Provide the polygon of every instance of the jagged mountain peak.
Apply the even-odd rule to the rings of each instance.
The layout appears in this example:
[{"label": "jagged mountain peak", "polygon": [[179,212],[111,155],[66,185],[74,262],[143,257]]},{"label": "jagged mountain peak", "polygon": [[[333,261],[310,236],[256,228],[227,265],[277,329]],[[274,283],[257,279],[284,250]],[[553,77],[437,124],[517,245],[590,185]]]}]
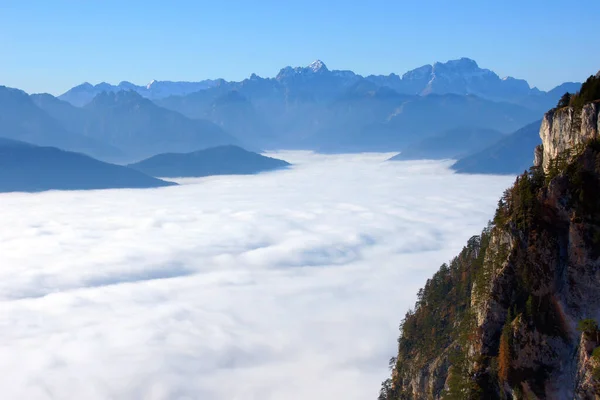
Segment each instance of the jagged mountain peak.
[{"label": "jagged mountain peak", "polygon": [[306,67],[315,73],[329,71],[324,62],[318,59],[314,61]]},{"label": "jagged mountain peak", "polygon": [[277,80],[280,80],[296,76],[308,76],[316,74],[322,74],[330,72],[323,61],[317,59],[305,67],[294,67],[288,66],[280,70],[279,74],[276,77]]}]

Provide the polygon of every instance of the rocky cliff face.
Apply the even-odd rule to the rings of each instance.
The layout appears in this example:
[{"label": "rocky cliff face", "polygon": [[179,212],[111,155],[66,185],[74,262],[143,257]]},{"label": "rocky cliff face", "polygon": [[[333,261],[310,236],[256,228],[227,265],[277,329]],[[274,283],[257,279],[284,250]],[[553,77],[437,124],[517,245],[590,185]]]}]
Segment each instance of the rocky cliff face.
[{"label": "rocky cliff face", "polygon": [[383,383],[380,399],[600,399],[600,331],[596,321],[600,321],[600,149],[600,102],[594,101],[579,107],[566,107],[548,112],[545,116],[540,131],[543,144],[535,152],[535,168],[517,178],[514,186],[506,191],[500,202],[493,222],[480,236],[472,238],[459,256],[441,268],[420,292],[414,310],[407,314],[402,324],[398,355],[393,361],[392,378]]},{"label": "rocky cliff face", "polygon": [[581,110],[577,110],[573,107],[566,107],[551,111],[545,114],[540,131],[543,153],[541,159],[536,156],[535,165],[542,165],[546,173],[550,171],[552,160],[557,161],[561,156],[570,157],[569,152],[573,153],[589,140],[597,138],[600,130],[600,102],[596,101],[585,105]]}]

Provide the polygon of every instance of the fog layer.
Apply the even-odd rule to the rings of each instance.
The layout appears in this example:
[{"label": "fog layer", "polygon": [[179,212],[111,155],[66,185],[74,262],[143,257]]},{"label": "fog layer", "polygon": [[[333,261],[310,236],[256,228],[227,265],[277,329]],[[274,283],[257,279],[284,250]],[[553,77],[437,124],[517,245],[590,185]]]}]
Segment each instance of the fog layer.
[{"label": "fog layer", "polygon": [[269,154],[296,164],[291,169],[252,176],[228,176],[181,180],[182,186],[142,190],[117,190],[0,195],[0,384],[3,399],[250,399],[376,399],[380,382],[388,376],[387,361],[394,353],[399,321],[414,302],[416,292],[441,263],[456,255],[470,236],[478,233],[492,216],[500,194],[512,182],[512,177],[457,175],[448,170],[449,162],[385,162],[392,154],[372,154],[325,156],[302,152]]}]

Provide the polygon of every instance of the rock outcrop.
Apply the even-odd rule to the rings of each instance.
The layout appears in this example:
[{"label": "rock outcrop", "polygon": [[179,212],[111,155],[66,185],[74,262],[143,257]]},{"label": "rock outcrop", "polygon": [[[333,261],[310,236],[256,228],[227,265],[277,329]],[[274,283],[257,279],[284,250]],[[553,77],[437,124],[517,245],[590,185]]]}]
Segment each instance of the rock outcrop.
[{"label": "rock outcrop", "polygon": [[596,101],[585,105],[579,110],[572,107],[565,107],[555,110],[550,111],[544,115],[540,131],[543,153],[540,160],[536,152],[535,166],[541,165],[547,174],[551,168],[553,161],[558,161],[561,157],[565,157],[568,162],[582,146],[590,140],[597,138],[600,130],[600,102]]}]

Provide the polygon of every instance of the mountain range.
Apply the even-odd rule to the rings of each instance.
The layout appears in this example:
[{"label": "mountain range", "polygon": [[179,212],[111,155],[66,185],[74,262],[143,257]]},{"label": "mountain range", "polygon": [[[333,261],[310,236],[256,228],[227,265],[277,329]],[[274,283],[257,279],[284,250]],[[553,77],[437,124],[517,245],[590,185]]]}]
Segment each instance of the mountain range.
[{"label": "mountain range", "polygon": [[70,132],[104,143],[114,148],[123,149],[124,156],[114,158],[109,161],[121,161],[145,158],[166,151],[180,152],[217,146],[224,144],[239,144],[240,142],[215,124],[207,120],[187,118],[179,113],[159,107],[150,100],[143,97],[134,91],[121,91],[119,92],[102,92],[89,103],[82,107],[76,107],[48,94],[32,95],[31,99],[38,108],[57,121]]},{"label": "mountain range", "polygon": [[[533,107],[529,108],[515,102],[499,101],[470,93],[468,87],[459,94],[445,91],[423,89],[418,93],[408,93],[408,89],[394,84],[395,80],[382,77],[362,77],[350,71],[331,71],[321,62],[315,62],[307,67],[285,68],[274,78],[262,78],[255,75],[241,82],[224,82],[211,88],[184,96],[172,96],[156,100],[160,106],[182,113],[188,117],[209,119],[227,129],[224,121],[234,126],[235,134],[244,141],[255,142],[265,148],[297,148],[331,152],[360,151],[389,151],[400,150],[408,143],[438,134],[443,130],[461,127],[496,129],[507,134],[538,118],[541,112],[537,109],[540,98],[544,98],[547,104],[554,104],[560,96],[530,89]],[[251,121],[246,126],[239,121]]]},{"label": "mountain range", "polygon": [[579,83],[566,83],[548,92],[529,87],[526,81],[510,78],[502,79],[490,70],[480,68],[475,61],[463,58],[418,68],[402,75],[362,76],[346,70],[329,70],[323,62],[316,61],[305,67],[284,67],[274,78],[262,78],[255,74],[240,82],[213,80],[197,82],[153,82],[145,87],[123,82],[115,86],[103,83],[95,86],[84,84],[74,88],[57,98],[48,94],[29,95],[16,89],[0,87],[0,135],[38,145],[59,147],[66,150],[84,153],[108,162],[130,163],[162,153],[186,153],[223,145],[237,145],[253,151],[267,149],[304,149],[322,152],[403,151],[415,144],[452,130],[512,132],[540,118],[540,107],[546,109],[554,105],[565,91],[577,91]]},{"label": "mountain range", "polygon": [[292,89],[305,85],[309,81],[314,84],[318,80],[320,90],[307,90],[305,95],[320,97],[333,97],[340,87],[349,86],[364,79],[382,87],[388,87],[401,94],[419,95],[436,94],[458,94],[463,95],[472,94],[489,100],[511,102],[525,105],[532,100],[530,106],[542,111],[553,105],[554,101],[545,101],[546,105],[538,104],[548,98],[577,90],[580,83],[569,82],[557,87],[558,93],[553,90],[546,92],[531,87],[526,80],[509,77],[500,77],[489,69],[480,68],[474,60],[464,57],[459,59],[425,65],[409,71],[400,76],[394,73],[387,75],[371,75],[364,77],[348,70],[329,70],[323,61],[317,60],[306,67],[285,67],[273,78],[263,79],[254,74],[242,82],[229,82],[222,79],[207,80],[192,82],[153,81],[146,85],[137,85],[124,81],[115,86],[105,82],[95,85],[86,82],[71,89],[60,96],[61,99],[81,107],[103,91],[114,92],[125,90],[132,90],[149,99],[160,99],[172,96],[183,96],[206,89],[222,86],[234,86],[250,81],[271,81],[267,86],[276,83]]}]

